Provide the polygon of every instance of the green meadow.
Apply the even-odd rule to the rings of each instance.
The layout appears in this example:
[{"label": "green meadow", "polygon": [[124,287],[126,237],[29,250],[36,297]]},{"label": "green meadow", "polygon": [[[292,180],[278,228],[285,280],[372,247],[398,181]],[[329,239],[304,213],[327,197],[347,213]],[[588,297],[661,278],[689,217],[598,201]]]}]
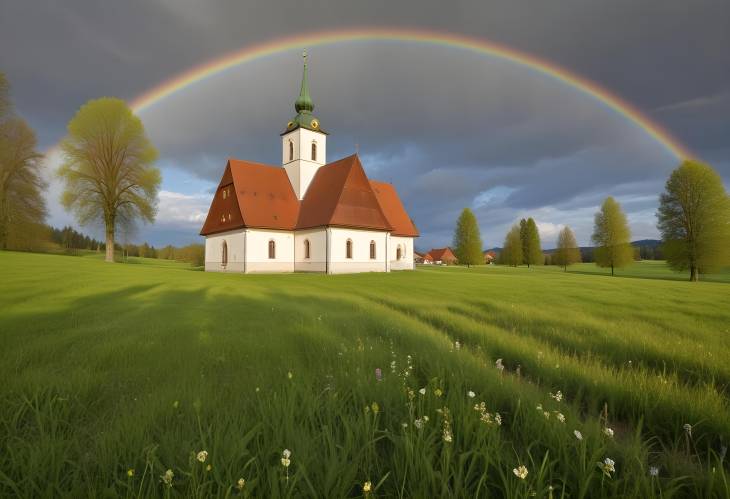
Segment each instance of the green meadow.
[{"label": "green meadow", "polygon": [[0,497],[493,497],[498,498],[729,497],[730,481],[726,452],[730,436],[730,275],[711,276],[714,282],[688,283],[656,261],[637,264],[613,277],[592,265],[575,266],[567,273],[553,267],[420,268],[414,272],[348,275],[242,275],[203,273],[178,263],[141,259],[111,266],[98,258],[1,252],[0,270]]}]

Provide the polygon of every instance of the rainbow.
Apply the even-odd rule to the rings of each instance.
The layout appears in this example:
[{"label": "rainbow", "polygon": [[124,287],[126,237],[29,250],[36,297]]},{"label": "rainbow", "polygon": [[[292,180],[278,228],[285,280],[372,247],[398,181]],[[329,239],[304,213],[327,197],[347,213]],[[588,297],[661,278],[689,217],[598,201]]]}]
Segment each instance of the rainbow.
[{"label": "rainbow", "polygon": [[215,58],[179,74],[136,97],[130,103],[133,110],[138,113],[145,111],[166,98],[190,86],[245,63],[287,50],[344,42],[361,41],[397,41],[412,42],[457,48],[506,60],[552,78],[585,94],[634,123],[662,145],[679,160],[692,157],[690,150],[660,125],[652,120],[631,104],[597,84],[553,63],[529,54],[491,41],[449,33],[428,30],[395,28],[374,28],[368,27],[316,32],[290,36],[243,48]]}]

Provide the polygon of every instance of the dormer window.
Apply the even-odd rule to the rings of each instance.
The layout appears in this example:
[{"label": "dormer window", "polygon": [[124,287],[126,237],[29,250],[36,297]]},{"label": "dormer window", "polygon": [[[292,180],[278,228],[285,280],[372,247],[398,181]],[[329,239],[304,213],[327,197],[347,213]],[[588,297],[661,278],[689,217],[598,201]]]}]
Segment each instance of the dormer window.
[{"label": "dormer window", "polygon": [[317,146],[316,142],[312,142],[311,149],[311,157],[312,161],[316,161],[317,159]]}]

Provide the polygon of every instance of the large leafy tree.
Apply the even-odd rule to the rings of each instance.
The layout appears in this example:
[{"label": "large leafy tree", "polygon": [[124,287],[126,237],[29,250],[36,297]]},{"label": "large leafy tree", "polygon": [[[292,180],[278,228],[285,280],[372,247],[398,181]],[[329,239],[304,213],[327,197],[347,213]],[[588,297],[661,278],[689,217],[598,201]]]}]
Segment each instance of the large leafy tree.
[{"label": "large leafy tree", "polygon": [[660,205],[657,213],[658,227],[662,235],[665,256],[670,266],[677,270],[690,270],[690,281],[699,281],[699,273],[706,273],[730,264],[730,200],[720,177],[710,166],[694,161],[685,161],[672,172],[666,183],[665,191],[660,197]]},{"label": "large leafy tree", "polygon": [[61,145],[65,160],[58,172],[65,184],[62,200],[63,205],[74,212],[81,225],[99,221],[104,224],[106,237],[106,261],[113,262],[115,234],[118,230],[129,231],[137,221],[150,222],[154,221],[157,206],[156,201],[161,178],[160,172],[153,164],[157,158],[157,152],[145,133],[141,120],[133,114],[124,101],[114,98],[93,100],[82,106],[68,125],[68,134]]},{"label": "large leafy tree", "polygon": [[538,228],[533,218],[528,218],[527,220],[523,219],[520,222],[520,234],[522,249],[523,263],[527,264],[528,268],[532,265],[538,265],[544,263],[544,257],[542,253]]},{"label": "large leafy tree", "polygon": [[620,205],[614,198],[609,196],[595,215],[594,231],[592,238],[595,245],[594,256],[598,267],[611,267],[611,275],[614,275],[614,269],[624,267],[633,261],[634,252],[630,242],[630,230],[628,226],[627,219]]},{"label": "large leafy tree", "polygon": [[42,162],[42,155],[36,151],[37,143],[35,133],[23,119],[14,115],[9,97],[7,80],[0,72],[0,249],[30,249],[39,241],[41,233],[45,231],[43,224],[46,214],[46,208],[42,193],[46,186],[41,174]]},{"label": "large leafy tree", "polygon": [[574,234],[568,226],[565,226],[558,235],[557,248],[553,256],[553,263],[563,267],[567,272],[567,266],[581,262],[581,254]]},{"label": "large leafy tree", "polygon": [[514,224],[506,236],[501,254],[500,259],[503,264],[514,266],[520,265],[523,261],[522,241],[520,235],[520,225]]},{"label": "large leafy tree", "polygon": [[484,257],[482,251],[482,242],[478,225],[477,220],[473,212],[468,208],[464,208],[457,221],[453,240],[454,252],[460,264],[475,265],[484,263]]}]

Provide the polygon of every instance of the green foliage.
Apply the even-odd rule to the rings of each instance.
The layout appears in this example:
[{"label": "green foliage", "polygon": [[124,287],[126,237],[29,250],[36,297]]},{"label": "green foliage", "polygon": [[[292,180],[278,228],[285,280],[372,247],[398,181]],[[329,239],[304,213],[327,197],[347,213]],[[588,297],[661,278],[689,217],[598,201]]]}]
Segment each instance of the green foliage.
[{"label": "green foliage", "polygon": [[46,208],[42,193],[46,185],[41,176],[42,155],[36,151],[37,143],[35,133],[25,121],[12,113],[12,107],[9,97],[7,80],[0,72],[0,249],[12,249],[37,250],[46,238],[47,233],[44,224]]},{"label": "green foliage", "polygon": [[690,280],[698,280],[700,273],[712,272],[730,264],[730,199],[724,188],[721,177],[709,166],[695,161],[686,161],[673,171],[666,183],[665,191],[660,198],[660,205],[657,213],[659,229],[662,235],[664,252],[668,263],[676,270],[690,270]]},{"label": "green foliage", "polygon": [[523,263],[523,255],[521,234],[520,225],[515,224],[506,235],[502,251],[500,255],[500,260],[502,264],[513,266],[517,266]]},{"label": "green foliage", "polygon": [[544,263],[544,258],[541,247],[539,233],[537,226],[532,218],[528,218],[527,220],[523,219],[520,222],[520,234],[522,249],[522,253],[523,263],[527,264],[528,268],[532,265],[540,265]]},{"label": "green foliage", "polygon": [[479,227],[474,213],[468,208],[464,208],[457,222],[453,239],[454,252],[460,265],[475,265],[484,263],[484,257],[482,251],[482,242]]},{"label": "green foliage", "polygon": [[566,270],[569,265],[581,262],[581,257],[580,250],[575,237],[571,229],[566,225],[560,232],[558,236],[557,247],[552,259],[553,264],[561,266]]},{"label": "green foliage", "polygon": [[609,196],[604,202],[600,210],[595,216],[594,231],[592,238],[595,245],[594,256],[596,263],[601,267],[610,267],[613,275],[614,269],[624,267],[633,261],[633,249],[630,244],[630,231],[626,217],[619,204],[614,198]]},{"label": "green foliage", "polygon": [[107,261],[113,261],[114,238],[117,230],[131,231],[138,219],[147,222],[155,221],[157,194],[161,180],[160,171],[153,165],[158,153],[147,137],[141,120],[133,114],[124,101],[113,98],[102,98],[90,101],[79,110],[68,125],[68,134],[61,144],[65,160],[58,173],[65,183],[62,202],[66,208],[72,210],[80,224],[102,221],[106,230]]},{"label": "green foliage", "polygon": [[[0,254],[4,274],[0,321],[0,443],[0,497],[246,497],[358,497],[366,480],[376,489],[371,497],[529,497],[532,491],[542,498],[575,497],[590,498],[727,497],[728,463],[718,458],[730,425],[726,387],[730,381],[730,349],[724,333],[730,314],[723,306],[728,285],[707,283],[687,293],[687,283],[644,279],[608,279],[541,268],[531,270],[489,266],[436,268],[407,273],[330,276],[316,275],[233,275],[189,272],[187,266],[143,258],[139,265],[105,266],[100,259],[11,253]],[[615,472],[605,478],[595,463],[615,459]],[[159,480],[168,468],[174,472],[171,490]],[[280,461],[284,448],[292,452],[287,474]],[[530,471],[523,481],[512,472],[522,464]],[[616,431],[612,439],[602,432],[605,425]],[[242,494],[236,488],[239,478],[246,478]],[[195,457],[202,449],[208,452],[203,463]],[[649,466],[658,466],[659,476],[650,476]],[[681,425],[693,424],[690,438]],[[607,420],[601,418],[607,401]]]}]

